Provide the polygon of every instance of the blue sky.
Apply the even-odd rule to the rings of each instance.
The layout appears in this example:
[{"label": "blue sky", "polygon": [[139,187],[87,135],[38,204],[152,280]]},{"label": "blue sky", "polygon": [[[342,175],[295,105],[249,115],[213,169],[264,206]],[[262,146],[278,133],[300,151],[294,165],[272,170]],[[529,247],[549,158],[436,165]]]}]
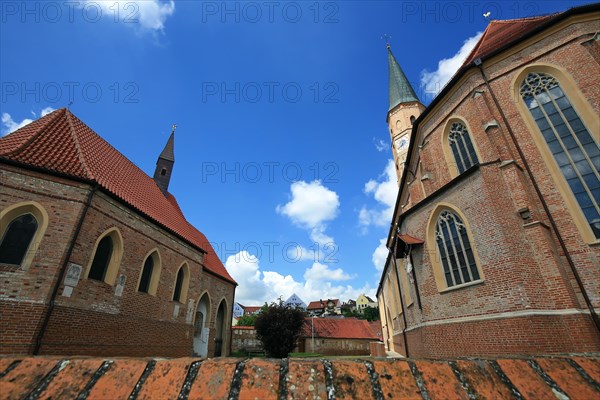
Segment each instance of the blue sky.
[{"label": "blue sky", "polygon": [[511,19],[560,11],[585,2],[567,1],[424,2],[369,1],[317,2],[106,1],[80,1],[66,2],[1,1],[0,51],[2,135],[53,109],[71,105],[72,112],[150,175],[174,122],[177,126],[174,171],[170,187],[188,219],[211,239],[220,258],[240,284],[236,298],[246,306],[297,293],[305,302],[329,297],[354,298],[363,292],[374,296],[386,253],[381,241],[386,237],[397,189],[385,117],[387,109],[387,57],[383,33],[391,36],[392,50],[424,104],[428,104],[466,56],[487,24],[482,14],[489,11],[492,19]]}]

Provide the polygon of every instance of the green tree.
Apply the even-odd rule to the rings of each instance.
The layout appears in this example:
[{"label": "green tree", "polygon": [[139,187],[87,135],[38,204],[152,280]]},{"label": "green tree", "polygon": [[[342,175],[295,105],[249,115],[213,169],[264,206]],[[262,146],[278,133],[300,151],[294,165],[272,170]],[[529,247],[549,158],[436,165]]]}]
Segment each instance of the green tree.
[{"label": "green tree", "polygon": [[237,326],[254,326],[256,321],[257,315],[243,315],[243,316],[239,318],[237,322]]},{"label": "green tree", "polygon": [[262,344],[264,349],[268,356],[278,358],[285,358],[293,350],[300,335],[305,316],[304,310],[297,308],[292,308],[279,299],[279,302],[274,302],[261,311],[261,313],[257,316],[255,324],[258,339]]},{"label": "green tree", "polygon": [[363,309],[362,317],[367,320],[370,321],[374,321],[379,320],[380,316],[378,307],[373,307],[367,306],[367,307]]}]

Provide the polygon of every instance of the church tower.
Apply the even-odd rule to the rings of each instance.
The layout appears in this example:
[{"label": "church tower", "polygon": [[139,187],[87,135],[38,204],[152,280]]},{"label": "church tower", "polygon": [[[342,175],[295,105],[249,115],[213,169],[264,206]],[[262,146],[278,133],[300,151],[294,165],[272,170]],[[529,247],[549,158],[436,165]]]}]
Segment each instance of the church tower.
[{"label": "church tower", "polygon": [[396,168],[398,185],[402,176],[413,123],[416,118],[421,114],[425,107],[419,100],[416,94],[395,58],[392,52],[389,44],[387,44],[388,55],[389,81],[389,107],[386,120],[389,128],[392,145],[392,151]]},{"label": "church tower", "polygon": [[173,125],[172,132],[163,150],[157,160],[156,167],[153,179],[165,195],[168,193],[168,188],[175,160],[174,157],[174,136],[176,125]]}]

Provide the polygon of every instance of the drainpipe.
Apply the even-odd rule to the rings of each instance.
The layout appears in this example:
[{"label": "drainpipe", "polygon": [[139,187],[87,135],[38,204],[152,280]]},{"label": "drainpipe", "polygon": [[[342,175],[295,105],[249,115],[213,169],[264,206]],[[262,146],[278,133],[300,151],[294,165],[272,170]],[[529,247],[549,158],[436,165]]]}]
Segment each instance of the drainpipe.
[{"label": "drainpipe", "polygon": [[531,182],[547,216],[553,230],[558,240],[562,250],[573,274],[587,306],[591,313],[592,319],[598,331],[600,331],[600,320],[590,300],[581,278],[571,257],[564,241],[558,229],[555,221],[536,181],[522,149],[519,144],[506,116],[505,115],[493,91],[486,75],[483,69],[483,65],[478,58],[475,62],[495,104],[506,126],[512,141],[516,148]]},{"label": "drainpipe", "polygon": [[83,224],[84,220],[91,205],[91,202],[94,195],[98,188],[98,184],[96,182],[90,191],[87,197],[85,205],[76,227],[72,238],[70,242],[61,268],[57,279],[55,282],[50,299],[48,310],[45,315],[36,339],[33,355],[39,355],[43,337],[47,328],[51,315],[55,307],[55,301],[69,261]]},{"label": "drainpipe", "polygon": [[407,338],[406,333],[407,323],[402,296],[402,289],[400,281],[399,276],[397,265],[396,258],[397,238],[395,236],[394,242],[392,258],[394,265],[396,278],[398,286],[398,289],[401,306],[403,322],[404,322],[404,327],[402,330],[403,338],[405,346],[406,354],[406,358],[410,357],[409,356],[409,352]]},{"label": "drainpipe", "polygon": [[[228,356],[231,356],[232,352],[232,342],[233,332],[231,324],[231,322],[230,321],[229,338],[229,351]],[[233,319],[233,314],[235,306],[235,293],[236,287],[234,284],[233,293],[232,309],[232,313],[231,314]]]}]

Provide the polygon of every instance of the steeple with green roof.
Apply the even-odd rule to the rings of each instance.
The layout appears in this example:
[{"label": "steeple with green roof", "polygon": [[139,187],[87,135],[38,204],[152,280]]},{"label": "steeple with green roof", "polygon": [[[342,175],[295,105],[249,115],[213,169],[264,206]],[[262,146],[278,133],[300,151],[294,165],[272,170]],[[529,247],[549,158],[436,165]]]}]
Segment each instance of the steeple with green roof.
[{"label": "steeple with green roof", "polygon": [[415,92],[393,54],[389,44],[387,45],[388,55],[388,60],[389,94],[389,107],[388,112],[400,104],[405,103],[419,101],[419,100]]},{"label": "steeple with green roof", "polygon": [[389,75],[388,73],[389,85],[389,106],[386,119],[388,125],[397,175],[398,181],[399,182],[403,172],[406,155],[411,138],[412,127],[413,123],[425,109],[424,105],[420,102],[415,92],[394,56],[389,45],[387,43]]}]

